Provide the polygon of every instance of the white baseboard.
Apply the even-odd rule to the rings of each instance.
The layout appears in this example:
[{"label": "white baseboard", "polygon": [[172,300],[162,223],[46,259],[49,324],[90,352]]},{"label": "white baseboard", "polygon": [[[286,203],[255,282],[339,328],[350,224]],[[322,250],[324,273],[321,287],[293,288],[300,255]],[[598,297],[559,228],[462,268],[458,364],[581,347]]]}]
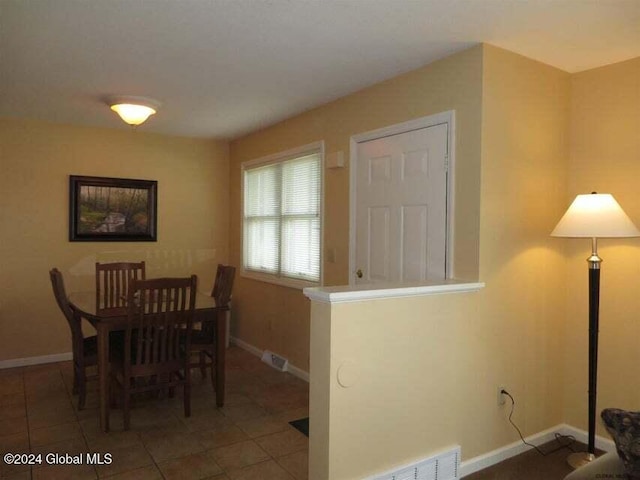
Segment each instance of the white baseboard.
[{"label": "white baseboard", "polygon": [[[579,441],[586,444],[588,441],[588,432],[566,424],[559,425],[560,429],[559,433],[566,435],[572,435]],[[611,452],[615,451],[615,445],[614,441],[608,438],[596,435],[595,440],[595,444],[596,448],[602,450],[606,452]]]},{"label": "white baseboard", "polygon": [[64,353],[40,356],[13,359],[0,361],[0,369],[4,369],[43,364],[59,362],[73,360],[72,352]]},{"label": "white baseboard", "polygon": [[[256,347],[236,337],[230,336],[230,343],[237,345],[239,347],[260,358],[262,357],[263,351]],[[289,362],[288,364],[287,371],[293,375],[309,383],[309,373],[294,365]]]},{"label": "white baseboard", "polygon": [[[505,446],[487,453],[462,462],[460,465],[460,472],[461,478],[489,467],[522,453],[532,448],[518,440]],[[587,432],[565,424],[560,424],[556,426],[525,438],[527,442],[537,446],[544,444],[555,439],[555,434],[570,435],[576,438],[576,440],[586,444],[588,435]],[[606,451],[615,451],[615,445],[613,441],[596,435],[596,448]]]}]

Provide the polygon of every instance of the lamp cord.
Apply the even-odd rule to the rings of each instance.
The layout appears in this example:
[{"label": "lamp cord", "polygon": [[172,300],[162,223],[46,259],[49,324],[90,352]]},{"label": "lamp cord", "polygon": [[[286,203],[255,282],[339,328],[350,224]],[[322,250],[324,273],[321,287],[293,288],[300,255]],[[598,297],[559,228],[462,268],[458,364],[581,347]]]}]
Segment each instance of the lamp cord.
[{"label": "lamp cord", "polygon": [[[541,455],[544,456],[554,453],[562,449],[567,448],[573,452],[575,452],[572,446],[576,441],[575,437],[571,435],[563,435],[555,432],[555,440],[559,443],[559,447],[546,452],[541,449],[537,446],[526,441],[523,436],[521,431],[512,419],[515,409],[515,401],[512,395],[502,388],[501,393],[509,397],[511,401],[511,408],[508,420],[518,433],[521,439],[524,444],[533,448]],[[567,443],[563,443],[566,439]]]}]

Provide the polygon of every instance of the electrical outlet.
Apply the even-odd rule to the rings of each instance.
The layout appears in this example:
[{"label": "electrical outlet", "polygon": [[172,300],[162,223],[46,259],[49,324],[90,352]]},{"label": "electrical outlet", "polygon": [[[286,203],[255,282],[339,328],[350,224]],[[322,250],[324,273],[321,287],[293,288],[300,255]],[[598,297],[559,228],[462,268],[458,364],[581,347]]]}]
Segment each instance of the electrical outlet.
[{"label": "electrical outlet", "polygon": [[506,395],[501,392],[504,390],[506,391],[506,387],[499,385],[497,388],[497,405],[501,406],[505,404],[506,402]]}]

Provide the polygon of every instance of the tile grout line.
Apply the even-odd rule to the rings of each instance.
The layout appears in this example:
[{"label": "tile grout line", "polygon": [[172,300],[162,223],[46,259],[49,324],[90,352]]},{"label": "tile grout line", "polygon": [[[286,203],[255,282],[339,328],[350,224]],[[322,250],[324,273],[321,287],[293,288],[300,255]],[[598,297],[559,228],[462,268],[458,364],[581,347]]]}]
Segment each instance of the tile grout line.
[{"label": "tile grout line", "polygon": [[[276,432],[265,433],[256,437],[252,436],[238,425],[243,421],[244,412],[228,411],[212,407],[217,411],[229,422],[229,426],[239,430],[247,438],[234,440],[218,447],[207,448],[206,444],[197,438],[198,451],[193,454],[201,453],[247,441],[259,448],[265,455],[263,460],[240,467],[243,469],[272,461],[292,479],[300,479],[295,474],[280,463],[280,459],[298,452],[304,452],[305,449],[301,448],[286,455],[276,456],[277,452],[273,453],[263,448],[258,441],[262,438],[288,431],[298,431],[291,427],[286,419],[281,420],[286,427]],[[82,427],[81,420],[85,420],[80,411],[74,408],[73,396],[69,386],[65,381],[68,365],[59,363],[54,367],[58,370],[58,374],[63,382],[64,394],[65,399],[69,402],[73,411],[73,421],[80,429],[82,441],[88,447],[90,443],[91,430]],[[277,417],[289,410],[303,409],[303,406],[293,407],[280,411],[281,405],[272,411],[263,397],[263,392],[250,392],[242,389],[237,392],[248,400],[247,404],[258,406],[263,413],[256,420],[266,417]],[[145,442],[136,434],[144,452],[150,459],[148,466],[153,465],[160,478],[167,480],[171,476],[162,471],[160,465],[169,459],[156,459]],[[32,441],[29,429],[33,420],[33,410],[25,407],[27,418],[27,430],[29,449],[32,449]],[[26,404],[27,394],[27,372],[21,372],[22,390]],[[174,408],[171,412],[171,417],[181,424],[185,424],[180,414]],[[220,468],[220,474],[228,477],[229,473],[236,470],[232,468]],[[108,478],[113,476],[101,477],[98,473],[98,467],[93,465],[93,473],[98,478]],[[251,369],[241,365],[240,369],[248,373],[253,373]],[[265,387],[277,385],[270,382],[261,382]],[[139,466],[137,469],[129,470],[119,473],[126,473],[145,468]],[[212,455],[211,460],[221,467]],[[210,428],[214,433],[220,429]],[[190,454],[186,454],[176,458],[186,457]],[[31,470],[30,475],[32,479],[35,478]],[[241,400],[238,405],[245,404]],[[194,434],[190,430],[188,434]]]}]

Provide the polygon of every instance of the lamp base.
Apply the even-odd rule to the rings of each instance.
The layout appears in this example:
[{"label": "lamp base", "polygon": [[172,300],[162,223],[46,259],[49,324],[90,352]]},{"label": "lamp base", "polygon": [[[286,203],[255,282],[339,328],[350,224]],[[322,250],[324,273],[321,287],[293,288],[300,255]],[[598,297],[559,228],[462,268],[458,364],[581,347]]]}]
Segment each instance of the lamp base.
[{"label": "lamp base", "polygon": [[595,455],[587,452],[577,452],[570,454],[567,458],[567,463],[574,469],[576,469],[591,462],[596,459]]}]

